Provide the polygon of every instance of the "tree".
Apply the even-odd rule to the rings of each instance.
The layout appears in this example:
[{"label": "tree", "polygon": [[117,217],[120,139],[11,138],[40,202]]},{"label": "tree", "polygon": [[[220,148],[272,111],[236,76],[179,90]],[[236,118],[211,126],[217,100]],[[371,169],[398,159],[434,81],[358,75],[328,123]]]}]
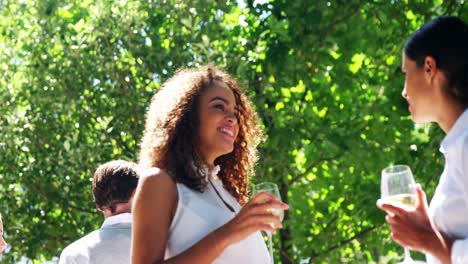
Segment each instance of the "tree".
[{"label": "tree", "polygon": [[149,100],[163,82],[179,67],[189,67],[212,62],[224,67],[239,79],[254,102],[262,120],[267,137],[261,148],[261,157],[254,182],[273,181],[279,184],[283,198],[291,207],[286,216],[285,227],[275,238],[277,262],[350,263],[386,262],[400,254],[400,247],[390,240],[383,213],[376,208],[375,203],[379,196],[380,170],[390,163],[405,163],[410,165],[430,197],[442,168],[442,156],[437,152],[442,133],[435,127],[416,129],[410,120],[401,93],[404,77],[400,74],[401,48],[409,34],[430,18],[443,14],[459,15],[467,22],[468,14],[465,1],[333,1],[279,0],[262,3],[250,0],[238,3],[230,1],[117,1],[16,1],[6,0],[1,3],[0,40],[0,64],[3,74],[0,80],[0,126],[0,210],[4,216],[5,232],[12,247],[3,260],[11,263],[23,256],[40,261],[59,255],[63,247],[99,226],[103,219],[94,208],[90,188],[90,180],[95,169],[100,163],[119,158],[135,160]]}]

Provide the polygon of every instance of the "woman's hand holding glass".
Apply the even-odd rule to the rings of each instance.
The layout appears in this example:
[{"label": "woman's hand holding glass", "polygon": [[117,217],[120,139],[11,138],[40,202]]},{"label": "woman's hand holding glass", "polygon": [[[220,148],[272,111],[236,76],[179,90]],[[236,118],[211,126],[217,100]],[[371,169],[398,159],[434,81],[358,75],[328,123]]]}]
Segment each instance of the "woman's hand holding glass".
[{"label": "woman's hand holding glass", "polygon": [[378,207],[387,212],[386,220],[390,226],[392,239],[399,244],[407,248],[432,254],[442,260],[446,254],[442,252],[438,253],[438,251],[449,251],[453,242],[438,231],[431,222],[428,213],[428,206],[425,194],[420,185],[416,183],[416,206],[413,208],[408,208],[397,206],[379,199],[377,203]]},{"label": "woman's hand holding glass", "polygon": [[[439,249],[449,250],[451,247],[451,241],[445,238],[432,224],[428,214],[428,206],[425,194],[420,185],[415,183],[410,168],[404,165],[397,165],[386,168],[382,173],[382,183],[381,188],[382,194],[382,198],[377,201],[377,206],[388,213],[385,219],[389,223],[391,230],[391,236],[394,241],[405,247],[405,259],[402,263],[425,263],[418,261],[413,261],[409,255],[409,249],[412,249],[437,255],[445,253],[438,253]],[[442,255],[437,258],[444,259]]]},{"label": "woman's hand holding glass", "polygon": [[431,229],[431,225],[427,210],[427,203],[425,200],[425,195],[420,186],[416,185],[415,206],[410,208],[406,208],[390,202],[384,199],[378,199],[377,205],[382,209],[389,213],[386,217],[386,221],[390,224],[393,239],[400,244],[415,249],[420,249],[421,240],[417,237],[426,231]]},{"label": "woman's hand holding glass", "polygon": [[245,238],[251,234],[258,231],[263,231],[275,233],[277,228],[282,228],[281,220],[271,212],[277,210],[282,211],[288,209],[288,205],[281,202],[278,198],[271,194],[266,192],[261,192],[256,195],[246,204],[243,207],[237,215],[229,222],[222,227],[222,230],[229,239],[228,244],[237,242]]},{"label": "woman's hand holding glass", "polygon": [[[269,182],[266,182],[255,185],[253,190],[254,194],[263,193],[268,193],[274,196],[276,199],[281,200],[281,196],[279,192],[278,186],[274,183]],[[270,232],[266,231],[268,239],[270,258],[271,256],[271,261],[269,261],[273,264],[274,263],[273,250],[272,232]],[[283,221],[284,215],[284,210],[273,208],[270,209],[271,214],[275,216],[280,222]],[[275,225],[272,223],[270,223],[270,225]]]},{"label": "woman's hand holding glass", "polygon": [[[413,211],[417,206],[417,199],[415,189],[415,182],[410,168],[405,165],[393,165],[386,168],[382,171],[381,190],[381,198],[378,202],[378,205],[382,203],[404,211]],[[405,256],[403,261],[398,264],[415,264],[414,260],[410,256],[409,248],[405,246]],[[399,217],[389,211],[389,216],[392,218]],[[394,238],[393,228],[392,230],[392,238]]]}]

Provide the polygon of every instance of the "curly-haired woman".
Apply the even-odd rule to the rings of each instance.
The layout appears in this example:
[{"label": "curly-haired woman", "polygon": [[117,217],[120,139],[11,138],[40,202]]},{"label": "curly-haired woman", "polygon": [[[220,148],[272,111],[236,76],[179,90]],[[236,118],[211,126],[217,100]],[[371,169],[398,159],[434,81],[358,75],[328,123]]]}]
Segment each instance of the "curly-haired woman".
[{"label": "curly-haired woman", "polygon": [[133,213],[132,263],[270,263],[270,258],[259,230],[272,232],[281,227],[281,221],[271,214],[271,208],[287,209],[287,205],[280,202],[275,197],[263,192],[247,203],[248,175],[252,173],[257,158],[256,147],[262,137],[261,131],[257,122],[257,115],[248,99],[240,90],[235,79],[212,65],[196,69],[180,71],[163,85],[162,89],[152,98],[151,105],[146,117],[146,127],[141,144],[140,164],[151,169],[141,179],[135,195]]}]

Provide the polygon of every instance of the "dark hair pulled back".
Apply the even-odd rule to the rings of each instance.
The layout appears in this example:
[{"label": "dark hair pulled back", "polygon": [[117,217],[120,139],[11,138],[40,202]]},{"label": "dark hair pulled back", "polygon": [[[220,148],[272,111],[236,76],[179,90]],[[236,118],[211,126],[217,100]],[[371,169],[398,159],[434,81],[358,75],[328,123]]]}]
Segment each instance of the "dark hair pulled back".
[{"label": "dark hair pulled back", "polygon": [[412,34],[406,43],[404,49],[405,55],[411,60],[415,61],[418,67],[422,67],[427,56],[431,56],[435,59],[437,67],[443,71],[447,79],[447,84],[445,88],[448,95],[461,103],[468,108],[468,26],[461,19],[451,16],[442,16],[434,19],[423,25],[422,27]]}]

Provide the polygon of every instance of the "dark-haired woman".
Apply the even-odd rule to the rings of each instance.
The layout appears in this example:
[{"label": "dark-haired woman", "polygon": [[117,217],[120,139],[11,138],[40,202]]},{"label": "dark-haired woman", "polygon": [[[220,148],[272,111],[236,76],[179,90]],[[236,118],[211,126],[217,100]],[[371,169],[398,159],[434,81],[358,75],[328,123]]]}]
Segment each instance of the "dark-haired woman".
[{"label": "dark-haired woman", "polygon": [[259,230],[274,232],[282,223],[270,213],[272,208],[284,210],[288,207],[267,193],[260,193],[247,203],[248,175],[252,173],[256,157],[256,147],[262,136],[257,120],[257,116],[249,101],[239,88],[234,78],[211,66],[197,69],[181,71],[163,85],[162,89],[152,98],[151,105],[146,117],[146,127],[141,144],[140,163],[144,166],[150,168],[149,173],[141,178],[134,200],[133,213],[132,263],[265,263],[270,263],[270,258]]},{"label": "dark-haired woman", "polygon": [[439,17],[424,25],[410,37],[404,47],[402,69],[406,76],[403,96],[408,102],[412,119],[418,123],[436,122],[446,135],[441,144],[440,150],[445,158],[445,167],[429,207],[424,193],[420,185],[416,186],[418,205],[416,209],[408,211],[402,208],[378,202],[378,206],[392,214],[386,215],[386,220],[390,225],[393,239],[400,244],[409,248],[426,253],[427,263],[468,263],[468,110],[468,26],[460,19],[453,17]]}]

